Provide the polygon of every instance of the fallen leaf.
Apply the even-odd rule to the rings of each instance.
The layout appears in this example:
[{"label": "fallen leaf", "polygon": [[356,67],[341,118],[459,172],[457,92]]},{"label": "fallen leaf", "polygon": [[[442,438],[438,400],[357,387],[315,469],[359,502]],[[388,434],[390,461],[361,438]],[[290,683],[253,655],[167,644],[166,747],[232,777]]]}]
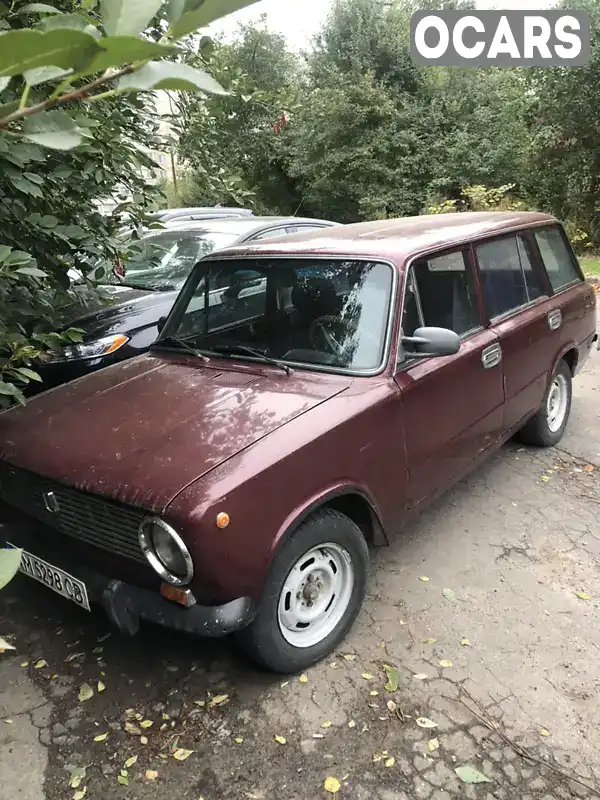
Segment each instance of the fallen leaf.
[{"label": "fallen leaf", "polygon": [[423,642],[425,644],[435,644],[437,641],[437,639],[433,638],[426,638],[428,639],[424,639]]},{"label": "fallen leaf", "polygon": [[106,687],[102,681],[99,681],[97,685],[97,690],[99,693],[105,690]]},{"label": "fallen leaf", "polygon": [[372,758],[372,762],[377,763],[382,760],[382,754],[376,753],[374,753]]},{"label": "fallen leaf", "polygon": [[380,693],[376,690],[372,690],[369,694],[371,695],[369,696],[376,696]]},{"label": "fallen leaf", "polygon": [[325,780],[323,785],[326,792],[333,794],[335,794],[340,791],[341,785],[339,780],[334,777],[327,777]]},{"label": "fallen leaf", "polygon": [[28,666],[29,664],[29,662],[27,661],[20,663],[20,667],[24,668]]},{"label": "fallen leaf", "polygon": [[98,643],[102,643],[112,636],[110,632],[96,639]]},{"label": "fallen leaf", "polygon": [[169,720],[169,715],[165,713],[162,713],[161,716],[162,719],[165,720]]},{"label": "fallen leaf", "polygon": [[46,660],[42,659],[39,659],[34,666],[34,669],[41,669],[47,666],[48,666]]},{"label": "fallen leaf", "polygon": [[384,641],[381,641],[377,643],[377,647],[380,648],[384,649],[386,645]]},{"label": "fallen leaf", "polygon": [[312,736],[313,739],[322,739],[324,738],[324,734],[316,733],[312,734]]},{"label": "fallen leaf", "polygon": [[128,721],[126,721],[124,727],[125,731],[131,734],[140,736],[141,732],[140,728],[134,724]]},{"label": "fallen leaf", "polygon": [[5,719],[4,722],[6,724],[13,724],[13,720],[11,719]]},{"label": "fallen leaf", "polygon": [[229,695],[225,694],[215,696],[210,700],[209,705],[210,707],[214,707],[218,705],[221,705],[229,701]]},{"label": "fallen leaf", "polygon": [[103,653],[103,647],[97,647],[92,650],[92,654],[98,655]]},{"label": "fallen leaf", "polygon": [[285,737],[278,735],[274,735],[274,739],[277,743],[281,745],[286,745],[287,741]]},{"label": "fallen leaf", "polygon": [[431,752],[436,751],[439,747],[439,741],[437,738],[433,738],[428,741],[428,747]]},{"label": "fallen leaf", "polygon": [[145,736],[141,736],[140,738],[140,742],[143,746],[144,745],[148,744],[148,738]]},{"label": "fallen leaf", "polygon": [[354,720],[350,720],[348,723],[348,727],[352,729],[353,728],[357,725],[356,724]]},{"label": "fallen leaf", "polygon": [[94,692],[92,688],[89,684],[85,683],[80,686],[78,698],[80,703],[88,700],[93,697]]},{"label": "fallen leaf", "polygon": [[579,592],[576,592],[576,596],[580,599],[586,601],[592,599],[591,595],[586,592],[581,591],[577,591]]},{"label": "fallen leaf", "polygon": [[134,755],[132,756],[126,760],[124,766],[128,769],[134,765],[137,761],[138,759],[138,755]]},{"label": "fallen leaf", "polygon": [[450,668],[454,665],[453,664],[451,660],[443,659],[438,662],[441,667],[444,668]]},{"label": "fallen leaf", "polygon": [[339,668],[339,664],[338,663],[334,661],[329,663],[329,667],[333,669],[337,669]]},{"label": "fallen leaf", "polygon": [[243,743],[244,740],[243,737],[240,736],[235,738],[234,741],[239,744]]},{"label": "fallen leaf", "polygon": [[424,680],[428,679],[428,675],[424,673],[418,673],[413,675],[413,679],[418,680]]},{"label": "fallen leaf", "polygon": [[541,477],[541,481],[544,482],[548,482],[550,481],[550,477],[546,475],[542,475]]},{"label": "fallen leaf", "polygon": [[73,800],[82,800],[85,796],[87,791],[87,787],[84,787],[84,788],[75,792],[73,796]]},{"label": "fallen leaf", "polygon": [[154,770],[146,770],[145,774],[145,778],[150,781],[155,781],[158,776],[158,772]]},{"label": "fallen leaf", "polygon": [[195,699],[194,704],[200,707],[204,707],[206,705],[206,701],[202,700],[196,700]]},{"label": "fallen leaf", "polygon": [[474,768],[469,766],[462,766],[455,768],[455,772],[459,778],[463,783],[472,784],[492,782],[489,778]]},{"label": "fallen leaf", "polygon": [[429,582],[430,578],[426,576],[422,576],[418,579],[422,582]]},{"label": "fallen leaf", "polygon": [[366,680],[371,680],[373,676],[369,673],[365,672],[366,673],[362,673],[361,677]]},{"label": "fallen leaf", "polygon": [[343,658],[348,661],[355,661],[357,657],[355,654],[351,653],[346,653],[348,654],[343,654]]},{"label": "fallen leaf", "polygon": [[143,719],[143,715],[140,713],[135,713],[134,715],[136,720],[140,721],[141,720]]},{"label": "fallen leaf", "polygon": [[332,722],[328,720],[326,721],[325,721],[321,724],[321,728],[329,728],[332,726]]},{"label": "fallen leaf", "polygon": [[69,663],[76,659],[85,655],[84,653],[73,653],[68,655],[65,659],[65,663]]},{"label": "fallen leaf", "polygon": [[426,728],[434,728],[438,726],[435,722],[428,718],[424,717],[420,717],[416,719],[416,723],[419,727]]},{"label": "fallen leaf", "polygon": [[306,674],[302,674],[301,676],[300,674],[299,681],[300,683],[304,683],[308,682],[308,677]]},{"label": "fallen leaf", "polygon": [[395,701],[391,700],[390,699],[387,703],[387,707],[390,712],[395,712],[397,708],[397,705]]},{"label": "fallen leaf", "polygon": [[172,672],[177,672],[179,669],[179,667],[175,665],[168,665],[166,668],[167,671]]},{"label": "fallen leaf", "polygon": [[96,736],[95,736],[93,740],[95,742],[102,742],[106,740],[108,736],[107,732],[103,733]]},{"label": "fallen leaf", "polygon": [[385,766],[389,768],[393,767],[395,763],[395,758],[393,757],[389,757],[385,762]]},{"label": "fallen leaf", "polygon": [[595,470],[595,466],[591,464],[586,464],[585,466],[584,464],[583,470],[586,472],[591,472]]},{"label": "fallen leaf", "polygon": [[195,751],[182,748],[178,748],[173,754],[174,758],[179,761],[184,761]]},{"label": "fallen leaf", "polygon": [[153,721],[147,719],[140,722],[140,727],[144,729],[148,729],[149,728],[154,724]]},{"label": "fallen leaf", "polygon": [[546,729],[545,728],[541,728],[539,731],[539,734],[544,737],[546,737],[550,736],[550,732]]},{"label": "fallen leaf", "polygon": [[75,789],[79,787],[82,781],[86,776],[86,767],[75,767],[70,770],[70,786]]},{"label": "fallen leaf", "polygon": [[118,784],[128,786],[129,780],[128,782],[128,777],[124,775],[119,775],[117,778]]},{"label": "fallen leaf", "polygon": [[1,654],[8,650],[15,650],[16,648],[5,640],[4,638],[0,637],[0,654]]},{"label": "fallen leaf", "polygon": [[455,592],[451,589],[449,588],[445,588],[442,590],[442,594],[444,598],[451,602],[453,602],[456,600],[456,596]]},{"label": "fallen leaf", "polygon": [[400,672],[396,667],[384,664],[383,663],[383,668],[385,671],[388,679],[386,684],[384,688],[389,692],[393,692],[397,691],[399,685],[400,677]]}]

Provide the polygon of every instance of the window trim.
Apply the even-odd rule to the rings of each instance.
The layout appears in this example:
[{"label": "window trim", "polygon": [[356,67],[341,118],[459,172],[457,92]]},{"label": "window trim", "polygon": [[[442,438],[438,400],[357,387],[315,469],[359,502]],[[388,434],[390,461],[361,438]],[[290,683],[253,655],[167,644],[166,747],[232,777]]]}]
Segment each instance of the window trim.
[{"label": "window trim", "polygon": [[[471,242],[472,256],[477,273],[481,303],[483,312],[489,327],[505,320],[537,304],[549,299],[547,278],[547,274],[540,261],[540,255],[535,242],[533,243],[534,247],[532,266],[534,274],[541,280],[542,287],[546,292],[534,299],[496,315],[491,316],[486,305],[481,278],[482,272],[477,253],[478,246],[505,239],[513,238],[516,240],[520,237],[528,238],[533,228],[520,228],[497,235],[476,239]],[[528,298],[529,294],[520,256],[519,261],[526,291]]]},{"label": "window trim", "polygon": [[[192,279],[199,266],[204,270],[209,269],[211,264],[238,260],[262,260],[335,261],[345,262],[354,261],[385,265],[391,270],[392,276],[388,314],[381,360],[378,366],[372,369],[359,371],[345,368],[299,362],[288,362],[282,359],[278,359],[292,368],[319,373],[342,375],[360,378],[368,378],[377,376],[388,370],[390,361],[391,349],[395,328],[400,270],[393,260],[383,257],[353,254],[349,253],[343,254],[283,254],[253,253],[251,257],[236,253],[228,254],[215,254],[204,257],[191,271],[168,315],[157,342],[166,337],[174,319],[178,315],[181,308],[185,310],[201,278],[194,285]],[[248,357],[243,359],[244,362],[265,366],[263,362]],[[179,354],[186,352],[178,350]]]},{"label": "window trim", "polygon": [[[482,296],[478,273],[475,265],[470,241],[441,249],[431,250],[411,257],[407,262],[403,274],[403,282],[398,327],[398,337],[394,369],[394,374],[421,363],[423,359],[411,358],[400,359],[402,346],[401,337],[402,321],[405,305],[407,288],[410,278],[414,273],[413,268],[416,262],[426,259],[430,259],[459,252],[463,253],[466,257],[466,269],[471,269],[476,296],[479,324],[459,335],[461,342],[485,330],[484,320],[482,314]],[[420,319],[424,323],[423,314],[417,284],[415,284],[417,291],[417,300]]]},{"label": "window trim", "polygon": [[[557,221],[556,222],[548,223],[531,230],[531,235],[532,241],[540,266],[544,273],[552,296],[559,294],[567,290],[580,283],[585,283],[585,277],[583,271],[567,234],[561,222]],[[551,230],[553,229],[558,230],[567,251],[572,264],[574,266],[577,277],[570,281],[560,288],[555,289],[551,282],[549,270],[546,267],[536,235],[540,230]]]}]

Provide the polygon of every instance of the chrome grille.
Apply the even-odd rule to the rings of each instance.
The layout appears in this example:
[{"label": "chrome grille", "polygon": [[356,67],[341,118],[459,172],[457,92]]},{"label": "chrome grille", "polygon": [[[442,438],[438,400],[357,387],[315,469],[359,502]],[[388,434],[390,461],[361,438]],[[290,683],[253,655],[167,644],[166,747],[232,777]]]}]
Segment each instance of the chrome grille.
[{"label": "chrome grille", "polygon": [[138,542],[138,528],[145,515],[143,510],[117,503],[86,492],[75,489],[27,471],[2,463],[0,467],[0,495],[5,502],[62,534],[127,558],[146,563]]}]

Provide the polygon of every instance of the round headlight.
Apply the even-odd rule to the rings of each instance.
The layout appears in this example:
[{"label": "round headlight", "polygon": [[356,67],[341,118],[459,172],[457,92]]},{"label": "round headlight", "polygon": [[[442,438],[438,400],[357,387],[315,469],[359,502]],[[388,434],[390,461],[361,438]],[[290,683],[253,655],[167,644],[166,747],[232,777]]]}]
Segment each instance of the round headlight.
[{"label": "round headlight", "polygon": [[193,564],[191,556],[185,544],[177,532],[169,525],[159,518],[147,518],[142,523],[139,530],[139,538],[140,546],[146,558],[154,570],[167,582],[176,586],[181,586],[189,583],[193,576]]}]

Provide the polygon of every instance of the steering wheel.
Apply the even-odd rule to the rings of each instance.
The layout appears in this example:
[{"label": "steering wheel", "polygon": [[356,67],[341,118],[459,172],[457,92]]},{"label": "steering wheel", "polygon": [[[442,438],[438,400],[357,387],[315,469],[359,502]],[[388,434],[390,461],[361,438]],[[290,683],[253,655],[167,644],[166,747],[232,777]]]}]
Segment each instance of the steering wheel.
[{"label": "steering wheel", "polygon": [[311,323],[309,331],[310,340],[313,347],[316,351],[326,352],[339,358],[342,358],[348,345],[347,341],[345,341],[351,332],[349,322],[337,316],[331,315],[326,315],[316,319]]}]

